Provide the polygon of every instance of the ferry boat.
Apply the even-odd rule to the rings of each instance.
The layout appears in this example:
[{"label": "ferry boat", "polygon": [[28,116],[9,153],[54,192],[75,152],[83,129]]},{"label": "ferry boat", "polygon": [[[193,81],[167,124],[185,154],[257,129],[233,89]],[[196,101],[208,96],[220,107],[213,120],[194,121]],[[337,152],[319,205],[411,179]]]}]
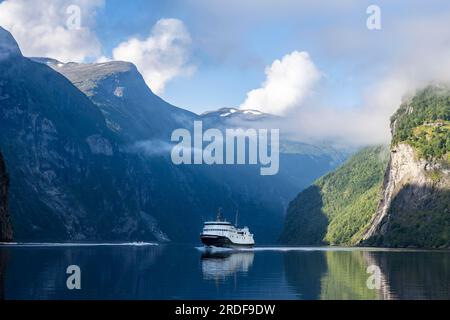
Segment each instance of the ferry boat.
[{"label": "ferry boat", "polygon": [[238,214],[236,214],[236,224],[234,225],[227,221],[222,219],[220,210],[219,210],[215,221],[208,221],[204,223],[203,231],[200,236],[201,242],[206,246],[225,247],[229,248],[238,247],[253,247],[255,243],[253,238],[253,234],[250,232],[248,227],[238,228],[237,225],[237,218]]}]

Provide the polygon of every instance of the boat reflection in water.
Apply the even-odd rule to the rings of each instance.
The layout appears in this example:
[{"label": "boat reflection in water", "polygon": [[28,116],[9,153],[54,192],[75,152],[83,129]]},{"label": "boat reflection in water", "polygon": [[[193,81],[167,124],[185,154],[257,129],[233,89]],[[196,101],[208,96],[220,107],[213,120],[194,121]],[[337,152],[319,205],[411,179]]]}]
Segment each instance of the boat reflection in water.
[{"label": "boat reflection in water", "polygon": [[247,273],[252,266],[254,258],[254,252],[250,251],[231,250],[227,250],[211,248],[204,248],[201,257],[203,279],[208,280],[223,280],[239,273]]}]

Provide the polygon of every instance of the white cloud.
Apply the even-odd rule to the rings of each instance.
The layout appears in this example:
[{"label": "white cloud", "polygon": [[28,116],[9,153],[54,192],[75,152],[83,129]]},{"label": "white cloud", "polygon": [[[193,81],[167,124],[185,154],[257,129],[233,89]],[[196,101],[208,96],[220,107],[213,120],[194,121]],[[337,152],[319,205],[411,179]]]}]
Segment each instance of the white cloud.
[{"label": "white cloud", "polygon": [[281,115],[293,107],[299,106],[310,93],[313,87],[322,76],[310,58],[307,52],[301,52],[295,51],[286,55],[280,60],[275,60],[272,65],[266,68],[266,79],[260,88],[252,90],[247,93],[247,97],[245,101],[240,107],[242,109],[257,109],[263,112]]},{"label": "white cloud", "polygon": [[[51,57],[65,62],[72,61],[80,62],[92,57],[98,57],[101,53],[101,46],[95,34],[91,29],[95,21],[96,10],[104,5],[103,0],[42,0],[38,1],[20,0],[7,0],[0,3],[0,25],[12,33],[25,56],[32,56]],[[74,17],[74,11],[67,11],[69,7],[79,9],[79,27],[73,27]]]},{"label": "white cloud", "polygon": [[106,56],[103,55],[99,57],[95,60],[95,63],[102,63],[111,62],[112,60],[112,59]]},{"label": "white cloud", "polygon": [[132,38],[127,41],[120,44],[113,51],[113,56],[114,60],[122,60],[134,63],[142,74],[148,86],[157,94],[162,94],[165,88],[167,82],[176,77],[189,75],[193,73],[195,68],[189,64],[189,60],[191,41],[191,37],[183,22],[177,19],[160,19],[154,26],[148,38],[143,40]]},{"label": "white cloud", "polygon": [[[417,18],[410,20],[398,21],[380,40],[389,44],[402,43],[398,46],[381,46],[380,53],[383,48],[393,50],[387,58],[381,61],[385,66],[385,71],[381,73],[372,70],[372,66],[367,64],[360,70],[366,74],[374,73],[372,81],[361,90],[361,102],[357,108],[342,108],[338,105],[328,105],[310,104],[293,112],[286,121],[283,128],[300,139],[307,137],[315,139],[337,139],[346,143],[358,145],[388,143],[392,137],[389,129],[390,118],[400,106],[403,98],[413,95],[416,90],[434,83],[450,83],[450,30],[448,26],[448,14]],[[361,43],[366,35],[353,34],[353,37],[337,37],[340,38],[351,38],[357,43]]]}]

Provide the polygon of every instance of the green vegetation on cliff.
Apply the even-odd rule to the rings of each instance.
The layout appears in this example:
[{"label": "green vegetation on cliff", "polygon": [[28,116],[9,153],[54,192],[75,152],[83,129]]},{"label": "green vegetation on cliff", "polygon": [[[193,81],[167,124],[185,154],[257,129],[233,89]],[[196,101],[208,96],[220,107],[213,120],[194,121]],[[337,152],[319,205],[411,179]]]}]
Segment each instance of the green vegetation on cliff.
[{"label": "green vegetation on cliff", "polygon": [[385,146],[364,148],[352,157],[343,165],[335,171],[319,179],[311,186],[299,194],[289,205],[284,229],[281,239],[282,243],[305,245],[331,244],[350,245],[357,244],[376,210],[380,196],[382,183],[388,160],[388,150]]},{"label": "green vegetation on cliff", "polygon": [[395,145],[401,142],[405,142],[414,147],[420,157],[428,160],[437,159],[445,159],[448,163],[450,150],[450,89],[445,87],[430,86],[420,91],[409,101],[403,103],[391,119],[394,131],[393,133],[392,144]]},{"label": "green vegetation on cliff", "polygon": [[378,230],[366,243],[370,245],[397,247],[450,247],[450,178],[447,170],[450,158],[450,88],[445,86],[430,86],[417,92],[415,96],[407,102],[403,103],[392,119],[393,137],[393,145],[394,149],[399,143],[405,143],[411,146],[415,151],[417,158],[426,160],[427,164],[423,168],[423,164],[411,162],[406,166],[402,159],[403,171],[399,176],[395,165],[391,170],[390,184],[395,186],[387,211],[386,218],[382,220]]}]

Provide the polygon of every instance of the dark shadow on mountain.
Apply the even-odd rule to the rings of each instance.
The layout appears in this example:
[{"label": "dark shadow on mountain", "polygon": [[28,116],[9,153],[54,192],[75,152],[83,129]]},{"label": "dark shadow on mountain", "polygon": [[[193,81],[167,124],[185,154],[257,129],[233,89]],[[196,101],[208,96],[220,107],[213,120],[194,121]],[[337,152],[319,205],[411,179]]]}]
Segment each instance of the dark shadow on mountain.
[{"label": "dark shadow on mountain", "polygon": [[7,242],[11,241],[13,237],[12,230],[9,213],[9,197],[8,193],[9,185],[9,177],[6,169],[6,165],[1,151],[0,152],[0,242]]},{"label": "dark shadow on mountain", "polygon": [[440,248],[450,248],[450,190],[429,186],[405,185],[397,194],[392,201],[387,215],[381,223],[376,234],[366,242],[369,245],[395,247]]},{"label": "dark shadow on mountain", "polygon": [[327,231],[328,222],[328,218],[322,210],[323,206],[323,201],[320,188],[316,185],[312,185],[300,193],[290,204],[287,213],[284,231],[280,239],[280,243],[300,245],[317,245],[324,244],[323,241]]},{"label": "dark shadow on mountain", "polygon": [[300,299],[309,300],[315,300],[320,298],[321,290],[321,279],[327,271],[327,264],[325,254],[324,252],[315,251],[313,252],[292,251],[286,253],[284,257],[284,266],[287,283],[293,288]]},{"label": "dark shadow on mountain", "polygon": [[3,248],[0,248],[0,300],[4,300],[5,298],[5,281],[6,267],[8,263],[8,259],[9,255],[7,249]]}]

